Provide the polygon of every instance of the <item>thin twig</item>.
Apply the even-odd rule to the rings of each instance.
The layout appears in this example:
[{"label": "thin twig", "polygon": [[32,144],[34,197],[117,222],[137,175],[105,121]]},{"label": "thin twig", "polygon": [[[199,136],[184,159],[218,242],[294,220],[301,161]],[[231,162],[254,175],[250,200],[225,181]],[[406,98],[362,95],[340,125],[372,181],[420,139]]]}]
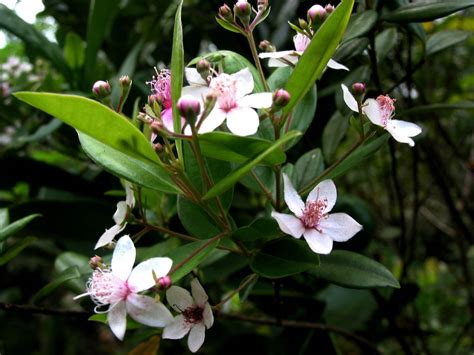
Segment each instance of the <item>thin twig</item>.
[{"label": "thin twig", "polygon": [[94,314],[86,311],[65,310],[61,309],[53,309],[24,304],[19,304],[1,303],[0,301],[0,309],[10,312],[25,314],[38,314],[47,315],[69,317],[80,318],[87,319]]}]

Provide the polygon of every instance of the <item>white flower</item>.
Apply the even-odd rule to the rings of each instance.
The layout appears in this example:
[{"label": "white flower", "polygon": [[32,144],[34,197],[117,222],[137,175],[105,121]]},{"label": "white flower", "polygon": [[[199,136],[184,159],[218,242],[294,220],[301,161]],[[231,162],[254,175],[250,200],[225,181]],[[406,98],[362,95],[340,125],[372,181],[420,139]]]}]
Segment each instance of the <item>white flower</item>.
[{"label": "white flower", "polygon": [[[183,88],[183,94],[190,94],[201,99],[205,95],[210,92],[216,93],[217,101],[213,109],[200,126],[199,133],[204,133],[213,131],[223,123],[227,118],[227,127],[233,133],[240,136],[248,136],[256,133],[260,123],[258,113],[253,109],[269,108],[272,104],[272,93],[267,92],[251,94],[254,89],[254,83],[252,75],[248,68],[245,68],[236,73],[230,74],[222,73],[210,79],[209,87],[205,86],[205,81],[197,75],[195,70],[186,70],[186,76],[191,85],[187,87]],[[190,134],[189,128],[185,133]]]},{"label": "white flower", "polygon": [[311,249],[315,252],[321,254],[329,254],[333,246],[333,241],[340,242],[344,242],[351,238],[362,229],[362,226],[351,217],[345,213],[337,213],[329,214],[335,204],[337,197],[337,193],[335,185],[332,180],[325,180],[319,183],[309,194],[305,204],[297,193],[287,175],[284,174],[284,197],[289,209],[294,215],[279,213],[273,211],[271,215],[278,223],[281,230],[285,233],[299,239],[303,235]]},{"label": "white flower", "polygon": [[[372,123],[382,127],[390,133],[395,140],[402,143],[406,143],[413,147],[416,143],[410,138],[416,136],[422,132],[422,128],[413,123],[400,120],[396,120],[392,119],[395,108],[394,103],[395,100],[386,95],[380,95],[375,99],[366,99],[362,106],[362,111]],[[359,112],[358,105],[356,100],[345,85],[341,83],[341,87],[343,91],[343,97],[346,104],[352,111]]]},{"label": "white flower", "polygon": [[210,328],[213,324],[214,319],[211,307],[208,302],[208,297],[203,288],[197,279],[192,279],[191,284],[192,296],[186,289],[176,286],[172,286],[166,293],[168,303],[180,314],[175,317],[172,323],[165,327],[162,335],[164,339],[180,339],[189,333],[188,340],[188,346],[191,352],[197,352],[204,342],[205,336],[205,330]]},{"label": "white flower", "polygon": [[114,222],[115,220],[115,225],[103,233],[96,244],[94,249],[107,245],[112,242],[115,236],[121,232],[125,228],[127,224],[126,220],[129,210],[133,209],[135,205],[135,198],[131,183],[125,182],[126,197],[126,201],[121,201],[117,203],[117,209],[113,216]]},{"label": "white flower", "polygon": [[126,317],[127,313],[137,322],[154,327],[164,327],[173,320],[171,313],[161,302],[157,302],[151,297],[137,294],[156,285],[153,274],[158,278],[166,276],[172,267],[172,260],[168,258],[151,258],[139,264],[132,270],[136,255],[136,251],[133,243],[129,236],[124,236],[118,240],[113,254],[110,268],[102,269],[98,268],[93,273],[87,284],[87,293],[75,297],[75,299],[84,296],[89,295],[97,305],[94,312],[101,313],[99,307],[110,305],[106,311],[109,326],[118,339],[123,340],[126,329]]},{"label": "white flower", "polygon": [[[265,52],[258,54],[261,59],[270,58],[268,63],[269,67],[282,67],[290,65],[294,66],[298,61],[300,57],[303,53],[309,44],[311,39],[305,35],[299,33],[293,37],[294,47],[295,45],[295,50],[280,51],[274,52]],[[327,64],[327,67],[337,70],[349,70],[347,67],[337,62],[332,59],[331,58]]]}]

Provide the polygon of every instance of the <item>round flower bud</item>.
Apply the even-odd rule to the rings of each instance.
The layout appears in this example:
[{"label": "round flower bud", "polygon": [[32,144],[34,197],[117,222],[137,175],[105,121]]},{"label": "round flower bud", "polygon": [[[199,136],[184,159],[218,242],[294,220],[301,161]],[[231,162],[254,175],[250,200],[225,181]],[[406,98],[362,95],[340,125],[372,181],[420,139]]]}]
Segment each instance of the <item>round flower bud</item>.
[{"label": "round flower bud", "polygon": [[357,82],[359,83],[354,83],[352,86],[352,90],[354,94],[354,95],[359,96],[364,94],[366,89],[366,85],[363,83]]},{"label": "round flower bud", "polygon": [[103,262],[102,257],[96,255],[90,259],[88,264],[92,268],[90,269],[96,270],[94,269],[100,268],[103,266]]},{"label": "round flower bud", "polygon": [[250,16],[251,12],[251,5],[246,1],[248,0],[238,0],[234,7],[234,11],[239,18],[242,17],[246,17]]},{"label": "round flower bud", "polygon": [[207,81],[207,79],[211,73],[210,72],[211,65],[210,64],[207,60],[203,58],[197,63],[196,68],[201,77],[206,81]]},{"label": "round flower bud", "polygon": [[131,84],[132,82],[129,76],[125,75],[120,77],[119,82],[121,86],[121,87],[128,88]]},{"label": "round flower bud", "polygon": [[323,21],[326,16],[326,10],[320,5],[313,5],[308,11],[308,19],[312,21],[311,22],[315,23],[319,23]]},{"label": "round flower bud", "polygon": [[169,275],[166,276],[162,277],[157,280],[157,285],[160,290],[165,290],[169,289],[172,285],[172,281]]},{"label": "round flower bud", "polygon": [[275,52],[276,50],[275,46],[269,41],[267,40],[262,40],[259,44],[259,49],[260,49],[265,52]]},{"label": "round flower bud", "polygon": [[155,103],[160,104],[162,103],[161,96],[157,94],[153,94],[148,96],[148,104],[153,108]]},{"label": "round flower bud", "polygon": [[333,5],[329,4],[328,3],[325,7],[325,10],[328,15],[332,13],[335,9]]},{"label": "round flower bud", "polygon": [[189,95],[184,95],[178,100],[177,105],[178,110],[181,116],[185,118],[190,124],[194,124],[201,110],[200,101],[193,96]]},{"label": "round flower bud", "polygon": [[230,22],[234,21],[233,20],[233,16],[231,8],[228,5],[224,4],[224,5],[220,7],[218,12],[220,17]]},{"label": "round flower bud", "polygon": [[273,97],[273,106],[279,108],[281,108],[287,105],[291,98],[290,94],[286,90],[282,89],[279,89],[274,92]]},{"label": "round flower bud", "polygon": [[105,81],[99,81],[95,82],[92,88],[92,91],[95,96],[100,99],[100,98],[104,98],[110,95],[111,93],[111,88],[109,83]]},{"label": "round flower bud", "polygon": [[307,21],[306,21],[303,19],[298,19],[300,28],[304,30],[307,29],[308,29],[308,25]]}]

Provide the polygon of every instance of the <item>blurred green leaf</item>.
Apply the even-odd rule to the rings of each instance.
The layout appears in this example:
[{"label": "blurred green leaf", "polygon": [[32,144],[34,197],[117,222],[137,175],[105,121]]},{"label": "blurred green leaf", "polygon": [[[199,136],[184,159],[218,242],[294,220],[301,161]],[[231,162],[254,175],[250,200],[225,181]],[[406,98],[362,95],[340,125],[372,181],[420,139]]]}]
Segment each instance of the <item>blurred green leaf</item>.
[{"label": "blurred green leaf", "polygon": [[375,47],[377,58],[378,63],[382,62],[386,57],[389,52],[394,48],[397,43],[398,36],[396,28],[390,28],[385,30],[376,36],[375,41]]},{"label": "blurred green leaf", "polygon": [[455,103],[425,105],[421,106],[414,107],[400,112],[400,116],[418,114],[423,113],[436,112],[440,110],[474,110],[474,101],[459,101]]},{"label": "blurred green leaf", "polygon": [[9,223],[9,213],[7,208],[0,208],[0,231],[2,231]]},{"label": "blurred green leaf", "polygon": [[0,256],[0,266],[5,264],[22,252],[24,249],[36,241],[38,239],[35,237],[30,236],[20,240],[9,247],[8,249],[4,250]]},{"label": "blurred green leaf", "polygon": [[267,243],[262,249],[255,254],[251,261],[250,266],[252,270],[261,276],[268,278],[280,278],[304,272],[318,267],[319,263],[319,259],[318,255],[311,251],[306,242],[302,240],[298,240],[291,238],[284,238],[276,241]]},{"label": "blurred green leaf", "polygon": [[73,32],[69,32],[66,36],[65,44],[63,50],[66,61],[71,69],[77,69],[83,66],[85,58],[85,46],[81,38],[77,34]]},{"label": "blurred green leaf", "polygon": [[343,61],[348,60],[361,54],[369,45],[369,39],[365,37],[361,37],[359,38],[355,38],[344,42],[339,46],[334,54],[333,59],[337,61]]},{"label": "blurred green leaf", "polygon": [[378,12],[371,10],[367,10],[357,14],[351,16],[348,26],[342,41],[345,42],[360,36],[364,35],[370,31],[375,25],[377,21],[378,17]]},{"label": "blurred green leaf", "polygon": [[39,214],[33,214],[16,221],[0,229],[0,242],[1,242],[14,235],[20,231],[27,226],[30,222],[36,218],[42,216]]},{"label": "blurred green leaf", "polygon": [[448,31],[443,31],[437,32],[431,35],[428,39],[426,43],[426,55],[429,56],[439,52],[445,49],[458,44],[468,39],[473,34],[465,31],[446,30]]},{"label": "blurred green leaf", "polygon": [[60,273],[49,283],[38,291],[31,300],[32,303],[37,303],[41,301],[47,297],[52,293],[59,287],[66,282],[73,279],[79,278],[81,275],[77,266],[71,266]]},{"label": "blurred green leaf", "polygon": [[347,132],[349,125],[349,121],[347,117],[342,115],[337,111],[336,111],[329,120],[325,127],[324,127],[322,139],[322,146],[324,154],[325,160],[329,162],[333,161],[338,147],[341,141]]},{"label": "blurred green leaf", "polygon": [[403,23],[408,22],[426,22],[447,16],[455,12],[474,6],[474,0],[457,0],[455,1],[429,2],[418,2],[412,3],[402,6],[397,9],[382,16],[382,19],[391,22],[399,22]]},{"label": "blurred green leaf", "polygon": [[344,33],[348,23],[354,2],[354,0],[344,0],[327,19],[321,26],[314,36],[310,43],[299,60],[288,81],[286,89],[291,95],[291,99],[282,112],[287,115],[311,88],[323,72],[329,60],[334,53]]},{"label": "blurred green leaf", "polygon": [[[54,264],[54,268],[57,273],[62,274],[67,270],[71,270],[74,268],[76,268],[82,277],[87,277],[91,275],[92,271],[89,265],[89,258],[84,255],[73,252],[64,252],[56,257]],[[74,292],[79,293],[83,293],[86,286],[84,280],[76,278],[66,279],[67,286],[71,288]]]},{"label": "blurred green leaf", "polygon": [[319,267],[310,270],[309,272],[316,277],[338,285],[350,288],[365,288],[388,287],[399,288],[400,286],[398,281],[386,267],[379,263],[363,255],[348,251],[342,250],[334,250],[328,255],[320,255],[321,262]]},{"label": "blurred green leaf", "polygon": [[324,162],[321,150],[317,148],[307,152],[300,157],[297,161],[295,165],[296,178],[295,185],[298,188],[305,186],[307,184],[314,178],[322,173],[324,169]]}]

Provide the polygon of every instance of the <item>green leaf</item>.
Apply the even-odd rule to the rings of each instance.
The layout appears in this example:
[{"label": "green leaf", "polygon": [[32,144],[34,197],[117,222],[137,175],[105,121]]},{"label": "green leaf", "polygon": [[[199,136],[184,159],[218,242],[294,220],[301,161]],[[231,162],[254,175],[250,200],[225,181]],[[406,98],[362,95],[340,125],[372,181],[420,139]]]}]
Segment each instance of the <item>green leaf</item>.
[{"label": "green leaf", "polygon": [[213,219],[209,216],[205,210],[188,199],[180,195],[178,198],[177,209],[180,220],[184,227],[190,234],[203,239],[209,238],[219,233],[220,231]]},{"label": "green leaf", "polygon": [[314,178],[322,173],[324,169],[324,161],[322,153],[320,149],[316,148],[307,152],[300,157],[297,161],[295,165],[296,179],[296,185],[297,189],[304,186],[310,182]]},{"label": "green leaf", "polygon": [[377,62],[379,63],[383,61],[387,55],[395,46],[397,44],[398,36],[397,30],[394,28],[390,28],[385,30],[376,36],[375,41],[375,46],[377,58]]},{"label": "green leaf", "polygon": [[334,53],[343,35],[348,23],[354,2],[354,0],[344,0],[327,19],[318,30],[308,46],[299,60],[288,81],[286,89],[291,95],[291,99],[287,106],[284,108],[283,112],[286,116],[304,96],[314,84],[316,80],[320,77],[328,62]]},{"label": "green leaf", "polygon": [[278,237],[282,236],[282,233],[278,226],[277,222],[272,218],[259,218],[252,222],[250,225],[238,228],[232,235],[232,239],[235,239],[248,243],[256,244],[254,243],[257,242],[262,243]]},{"label": "green leaf", "polygon": [[301,133],[296,131],[289,132],[278,140],[271,146],[264,151],[256,157],[248,161],[242,165],[232,173],[227,176],[212,187],[203,197],[204,200],[214,197],[219,195],[230,188],[235,184],[246,174],[251,171],[251,169],[257,165],[281,146],[291,140],[301,135]]},{"label": "green leaf", "polygon": [[337,110],[329,120],[325,127],[324,127],[322,139],[322,144],[325,160],[329,162],[333,161],[339,144],[347,132],[349,125],[349,119],[345,116],[341,115]]},{"label": "green leaf", "polygon": [[[171,93],[172,101],[173,127],[175,132],[181,132],[181,117],[177,108],[176,104],[181,95],[181,89],[183,85],[184,59],[183,37],[183,33],[181,19],[181,14],[183,1],[181,0],[178,5],[175,16],[171,62]],[[177,141],[176,145],[180,159],[182,159],[182,142]]]},{"label": "green leaf", "polygon": [[[272,145],[272,142],[262,139],[251,137],[243,137],[224,132],[211,132],[199,136],[199,140],[202,153],[205,156],[216,159],[234,162],[241,163],[253,158],[267,149]],[[275,165],[283,163],[286,159],[286,154],[280,149],[276,149],[262,161],[262,164],[271,165]]]},{"label": "green leaf", "polygon": [[471,33],[466,31],[461,31],[449,30],[433,33],[428,39],[426,43],[426,55],[428,56],[432,55],[466,40],[471,36]]},{"label": "green leaf", "polygon": [[176,282],[185,276],[198,266],[206,257],[209,253],[215,249],[219,244],[220,240],[217,239],[213,241],[208,240],[198,241],[187,244],[174,250],[165,256],[167,256],[173,260],[173,267],[176,267],[179,263],[183,261],[187,258],[194,253],[197,253],[191,258],[177,270],[170,275],[174,284]]},{"label": "green leaf", "polygon": [[9,212],[7,208],[0,208],[0,231],[7,227],[9,223]]},{"label": "green leaf", "polygon": [[5,264],[22,252],[23,250],[24,249],[36,241],[38,239],[35,237],[30,237],[32,236],[22,239],[11,246],[6,250],[4,251],[0,257],[0,266]]},{"label": "green leaf", "polygon": [[436,112],[440,110],[474,110],[474,101],[459,101],[454,103],[438,104],[426,105],[414,107],[400,112],[401,116],[417,114],[431,112]]},{"label": "green leaf", "polygon": [[61,274],[70,269],[75,268],[80,272],[81,279],[76,278],[72,278],[66,281],[66,285],[74,292],[79,294],[83,293],[86,286],[86,282],[85,282],[92,272],[89,265],[89,258],[81,254],[73,252],[64,252],[57,256],[54,263],[54,268],[57,273]]},{"label": "green leaf", "polygon": [[330,255],[320,255],[321,262],[319,267],[309,270],[311,274],[319,278],[338,285],[350,288],[365,288],[388,287],[399,288],[400,286],[398,281],[386,267],[375,261],[362,255],[353,252],[342,250],[334,250]]},{"label": "green leaf", "polygon": [[142,161],[121,152],[94,139],[83,133],[77,131],[80,142],[82,147],[88,156],[96,163],[107,171],[119,177],[142,186],[168,193],[179,193],[178,189],[172,182],[168,175],[163,173],[163,169],[157,164]]},{"label": "green leaf", "polygon": [[261,276],[268,278],[280,278],[304,272],[316,268],[319,264],[319,259],[318,255],[311,251],[306,242],[302,240],[298,240],[291,238],[283,238],[265,245],[252,259],[250,263],[252,270]]},{"label": "green leaf", "polygon": [[42,216],[39,214],[33,214],[28,216],[14,222],[0,229],[0,242],[1,242],[14,235],[24,228],[26,227],[26,225],[36,218]]},{"label": "green leaf", "polygon": [[216,21],[219,25],[225,29],[235,33],[244,34],[242,30],[237,26],[230,23],[218,17],[215,17]]},{"label": "green leaf", "polygon": [[59,287],[66,282],[73,279],[79,278],[81,275],[77,266],[72,266],[62,271],[59,275],[58,275],[49,283],[38,291],[33,297],[31,301],[33,303],[37,303],[44,299],[52,293]]},{"label": "green leaf", "polygon": [[356,14],[351,16],[350,21],[347,27],[347,30],[343,38],[343,43],[350,40],[364,35],[370,31],[375,25],[377,21],[378,17],[378,12],[371,10],[367,10],[363,12],[358,14]]},{"label": "green leaf", "polygon": [[85,57],[85,46],[81,38],[77,34],[73,32],[69,32],[66,36],[65,45],[63,50],[66,61],[71,69],[77,69],[83,66]]},{"label": "green leaf", "polygon": [[450,15],[455,12],[474,6],[474,0],[457,0],[455,1],[429,2],[417,2],[408,4],[400,7],[394,11],[387,13],[382,16],[382,19],[391,22],[405,23],[408,22],[427,22]]},{"label": "green leaf", "polygon": [[339,46],[334,54],[333,59],[337,61],[346,61],[352,58],[360,55],[369,45],[369,39],[365,37],[359,37],[361,38],[356,38],[344,42]]}]

